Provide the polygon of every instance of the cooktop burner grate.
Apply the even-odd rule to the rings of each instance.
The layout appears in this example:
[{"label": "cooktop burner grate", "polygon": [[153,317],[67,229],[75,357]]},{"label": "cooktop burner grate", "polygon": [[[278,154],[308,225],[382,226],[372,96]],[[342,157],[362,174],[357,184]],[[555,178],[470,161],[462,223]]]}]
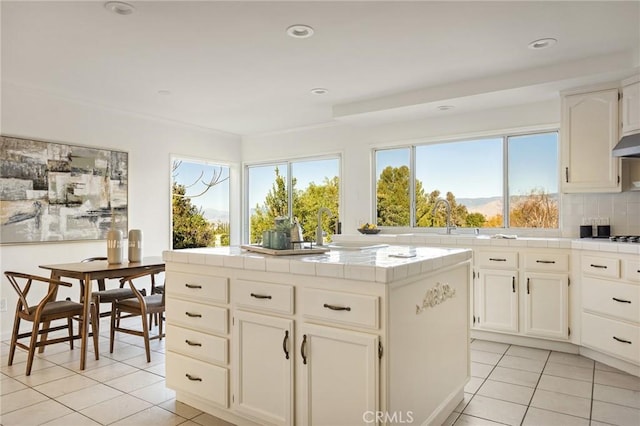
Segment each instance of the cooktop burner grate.
[{"label": "cooktop burner grate", "polygon": [[625,242],[636,243],[640,243],[640,236],[613,236],[609,237],[610,241],[615,242]]}]

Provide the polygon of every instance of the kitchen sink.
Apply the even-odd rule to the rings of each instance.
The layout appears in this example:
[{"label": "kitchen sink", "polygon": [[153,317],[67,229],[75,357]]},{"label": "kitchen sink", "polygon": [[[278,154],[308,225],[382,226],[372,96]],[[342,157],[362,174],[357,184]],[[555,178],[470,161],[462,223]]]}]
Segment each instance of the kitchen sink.
[{"label": "kitchen sink", "polygon": [[366,242],[338,242],[334,243],[331,243],[325,246],[333,250],[366,250],[377,249],[381,248],[388,247],[388,244],[374,244]]}]

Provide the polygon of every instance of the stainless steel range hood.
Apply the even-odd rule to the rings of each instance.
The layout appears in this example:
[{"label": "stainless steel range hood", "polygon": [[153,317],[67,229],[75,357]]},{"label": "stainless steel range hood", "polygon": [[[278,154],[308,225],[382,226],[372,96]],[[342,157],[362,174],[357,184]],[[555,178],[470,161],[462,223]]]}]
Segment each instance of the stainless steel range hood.
[{"label": "stainless steel range hood", "polygon": [[612,154],[615,157],[640,157],[640,133],[624,136],[613,149]]}]

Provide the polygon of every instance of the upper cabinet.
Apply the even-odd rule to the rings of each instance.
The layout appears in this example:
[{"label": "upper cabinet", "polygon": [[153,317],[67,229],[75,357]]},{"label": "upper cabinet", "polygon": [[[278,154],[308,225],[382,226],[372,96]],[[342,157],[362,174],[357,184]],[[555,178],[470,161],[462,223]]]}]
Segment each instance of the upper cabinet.
[{"label": "upper cabinet", "polygon": [[569,94],[562,97],[561,121],[562,172],[562,189],[563,193],[584,192],[621,192],[620,172],[621,160],[612,156],[612,149],[617,144],[619,137],[619,93],[617,88],[610,89]]},{"label": "upper cabinet", "polygon": [[640,132],[640,76],[636,76],[633,78],[623,81],[622,94],[622,136]]}]

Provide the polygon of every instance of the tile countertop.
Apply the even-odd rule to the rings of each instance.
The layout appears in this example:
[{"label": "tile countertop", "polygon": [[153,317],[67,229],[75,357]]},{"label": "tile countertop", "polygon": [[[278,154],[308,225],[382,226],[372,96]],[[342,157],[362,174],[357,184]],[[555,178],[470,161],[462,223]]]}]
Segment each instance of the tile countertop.
[{"label": "tile countertop", "polygon": [[[466,248],[419,247],[411,245],[390,245],[382,248],[366,250],[332,250],[323,254],[283,256],[271,256],[246,251],[237,246],[229,247],[186,249],[163,252],[163,259],[167,262],[171,262],[217,266],[258,271],[287,273],[385,283],[389,283],[416,275],[429,272],[470,259],[472,255],[471,250]],[[413,257],[394,257],[408,255]]]},{"label": "tile countertop", "polygon": [[492,238],[488,235],[456,234],[449,235],[441,234],[380,234],[374,235],[345,234],[333,236],[334,240],[339,242],[350,241],[393,244],[401,245],[406,244],[414,246],[442,246],[472,248],[489,247],[502,248],[506,247],[521,248],[552,248],[584,250],[640,255],[640,243],[626,243],[612,242],[607,239],[594,239],[588,238],[580,239],[549,237],[518,237],[514,239],[502,239]]}]

